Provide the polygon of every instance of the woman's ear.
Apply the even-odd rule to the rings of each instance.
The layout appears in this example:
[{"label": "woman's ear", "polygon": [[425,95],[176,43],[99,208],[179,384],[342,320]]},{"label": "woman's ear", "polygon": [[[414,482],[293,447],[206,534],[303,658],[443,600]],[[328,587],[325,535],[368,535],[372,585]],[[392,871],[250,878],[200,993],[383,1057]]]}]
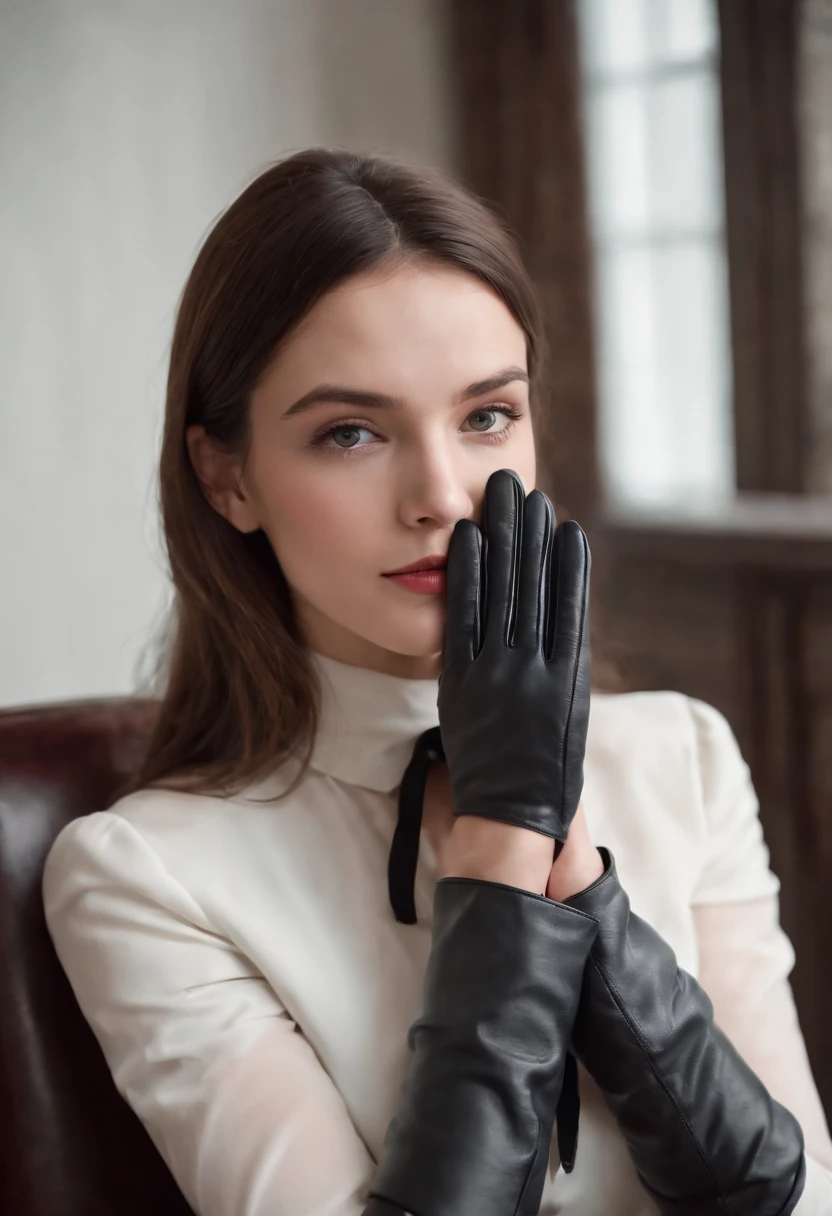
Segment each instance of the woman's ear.
[{"label": "woman's ear", "polygon": [[204,496],[211,506],[241,532],[247,533],[256,531],[261,525],[250,497],[242,483],[242,476],[239,461],[222,451],[206,433],[203,425],[192,425],[186,429],[186,443],[193,468],[201,485]]}]

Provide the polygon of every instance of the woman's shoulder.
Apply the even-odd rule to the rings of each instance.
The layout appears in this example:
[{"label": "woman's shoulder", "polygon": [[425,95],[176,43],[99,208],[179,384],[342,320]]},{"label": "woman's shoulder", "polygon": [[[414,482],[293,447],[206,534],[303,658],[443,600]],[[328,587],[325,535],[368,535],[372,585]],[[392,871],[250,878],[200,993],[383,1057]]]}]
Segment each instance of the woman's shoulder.
[{"label": "woman's shoulder", "polygon": [[47,893],[67,884],[82,885],[117,875],[126,880],[136,882],[160,863],[152,842],[154,828],[175,830],[175,824],[185,816],[194,814],[199,799],[180,791],[161,789],[141,789],[116,800],[109,808],[80,815],[65,824],[53,841],[45,861],[43,887]]},{"label": "woman's shoulder", "polygon": [[172,830],[185,819],[192,821],[209,811],[208,797],[168,788],[145,788],[130,793],[114,801],[109,808],[80,815],[66,823],[54,840],[47,861],[58,855],[105,850],[116,847],[129,848],[130,842],[137,842],[145,834],[142,830],[167,826]]},{"label": "woman's shoulder", "polygon": [[691,717],[691,698],[684,693],[664,689],[659,692],[592,692],[590,724],[602,725],[606,732],[613,730],[626,736],[636,733],[640,734],[647,728],[656,728],[660,731],[678,734],[690,731]]},{"label": "woman's shoulder", "polygon": [[592,692],[588,744],[608,750],[620,750],[624,748],[632,755],[641,752],[653,754],[657,743],[683,750],[690,746],[695,730],[691,707],[692,698],[680,692],[672,690],[648,691],[609,692]]},{"label": "woman's shoulder", "polygon": [[588,745],[608,754],[617,753],[636,759],[642,756],[646,759],[660,758],[665,765],[675,757],[687,766],[692,764],[706,784],[713,773],[728,768],[747,770],[734,731],[724,713],[708,702],[675,690],[647,691],[617,693],[596,692],[592,694]]},{"label": "woman's shoulder", "polygon": [[[780,885],[769,869],[769,857],[759,817],[759,804],[749,766],[726,714],[704,700],[674,691],[600,694],[592,699],[587,754],[586,776],[605,832],[635,833],[649,823],[648,840],[661,839],[663,852],[680,860],[682,843],[698,868],[691,891],[691,902],[721,902],[770,896]],[[670,839],[677,841],[675,851],[668,846]]]},{"label": "woman's shoulder", "polygon": [[716,820],[737,814],[754,797],[749,772],[732,729],[724,714],[711,704],[676,690],[597,694],[592,697],[585,766],[591,785],[610,803],[632,805],[634,814],[680,827],[699,838],[710,832]]},{"label": "woman's shoulder", "polygon": [[[43,882],[45,892],[64,883],[116,881],[137,887],[163,879],[164,872],[196,890],[257,849],[267,818],[271,835],[278,831],[281,819],[268,795],[279,789],[279,782],[272,779],[227,796],[189,791],[171,786],[142,788],[116,799],[108,808],[81,815],[65,825],[54,839],[46,859]],[[290,818],[297,796],[290,796],[282,805]]]}]

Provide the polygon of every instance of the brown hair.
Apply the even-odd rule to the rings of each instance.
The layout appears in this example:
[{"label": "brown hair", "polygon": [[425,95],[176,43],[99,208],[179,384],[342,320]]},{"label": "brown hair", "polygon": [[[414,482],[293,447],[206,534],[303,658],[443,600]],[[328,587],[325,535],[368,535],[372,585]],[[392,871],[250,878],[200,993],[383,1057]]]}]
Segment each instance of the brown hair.
[{"label": "brown hair", "polygon": [[307,769],[318,721],[319,693],[315,672],[296,626],[288,586],[265,532],[240,533],[208,503],[192,465],[185,441],[186,427],[200,423],[221,449],[244,458],[249,442],[249,403],[252,391],[292,330],[324,294],[346,279],[395,259],[425,258],[469,272],[500,296],[526,334],[533,425],[538,435],[544,427],[543,337],[537,297],[508,226],[470,193],[438,171],[412,168],[390,159],[317,148],[293,154],[260,174],[219,218],[202,245],[180,299],[172,341],[159,476],[160,505],[174,594],[167,641],[160,650],[153,680],[163,687],[160,708],[142,761],[132,781],[115,796],[151,785],[226,795],[267,776],[301,744],[306,746],[293,789]]}]

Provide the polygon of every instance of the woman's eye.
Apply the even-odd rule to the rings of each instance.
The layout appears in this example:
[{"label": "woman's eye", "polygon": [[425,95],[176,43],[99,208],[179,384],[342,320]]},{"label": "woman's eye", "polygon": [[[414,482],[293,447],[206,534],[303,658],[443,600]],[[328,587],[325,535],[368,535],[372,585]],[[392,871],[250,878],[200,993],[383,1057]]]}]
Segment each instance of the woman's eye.
[{"label": "woman's eye", "polygon": [[343,445],[335,441],[335,437],[340,434],[342,435],[346,434],[349,439],[364,430],[368,434],[373,434],[366,428],[355,425],[341,424],[324,433],[323,440],[331,436],[335,446],[345,450],[350,450],[358,446],[355,442],[348,442]]},{"label": "woman's eye", "polygon": [[493,429],[493,416],[501,413],[507,417],[507,424],[496,433],[503,434],[510,429],[513,421],[520,415],[510,407],[485,407],[477,410],[470,416],[469,420],[486,418],[486,426],[482,427],[475,427],[474,430],[480,430],[484,433],[489,432]]},{"label": "woman's eye", "polygon": [[[491,443],[505,443],[517,420],[523,416],[522,411],[510,405],[498,405],[500,406],[482,407],[470,414],[468,421],[484,418],[486,423],[484,427],[475,426],[474,430],[482,435]],[[494,430],[493,421],[494,416],[501,414],[505,417],[505,425]]]}]

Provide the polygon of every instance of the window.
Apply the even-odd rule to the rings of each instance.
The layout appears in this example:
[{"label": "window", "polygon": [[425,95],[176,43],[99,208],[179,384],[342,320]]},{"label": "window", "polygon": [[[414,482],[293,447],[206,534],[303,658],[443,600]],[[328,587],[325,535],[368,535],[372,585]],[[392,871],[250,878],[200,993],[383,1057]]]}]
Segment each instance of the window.
[{"label": "window", "polygon": [[729,301],[726,251],[719,69],[719,32],[716,0],[577,0],[591,233],[594,257],[594,285],[599,397],[599,457],[604,494],[611,503],[636,504],[688,503],[733,496],[735,486]]}]

